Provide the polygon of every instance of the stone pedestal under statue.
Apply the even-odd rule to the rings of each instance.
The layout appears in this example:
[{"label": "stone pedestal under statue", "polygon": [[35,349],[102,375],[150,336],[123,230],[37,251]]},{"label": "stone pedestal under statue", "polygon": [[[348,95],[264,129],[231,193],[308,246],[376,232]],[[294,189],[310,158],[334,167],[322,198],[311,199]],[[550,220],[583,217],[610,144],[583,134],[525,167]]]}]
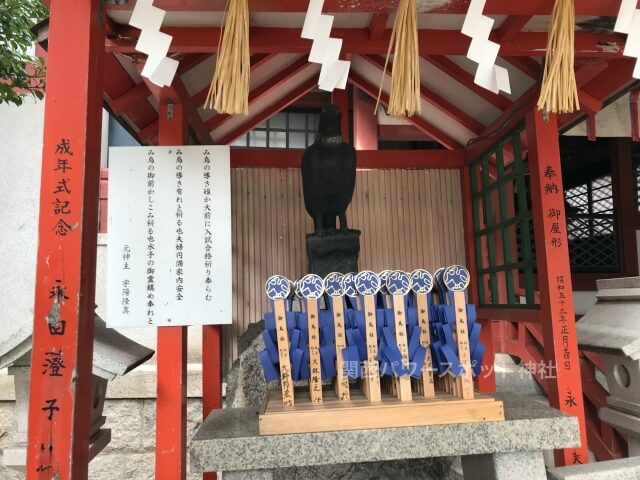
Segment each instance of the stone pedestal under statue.
[{"label": "stone pedestal under statue", "polygon": [[[360,465],[360,471],[367,472],[367,466],[377,472],[370,462],[395,462],[396,468],[403,466],[399,462],[461,455],[465,480],[547,480],[542,451],[577,446],[580,441],[578,422],[576,418],[562,413],[531,399],[514,395],[501,395],[497,397],[504,402],[506,420],[501,422],[488,422],[329,432],[276,435],[258,435],[258,414],[255,408],[230,408],[213,411],[199,428],[190,444],[190,467],[192,473],[223,472],[224,479],[237,479],[328,478],[319,474],[321,466]],[[398,474],[393,478],[431,478],[425,472],[419,477]]]},{"label": "stone pedestal under statue", "polygon": [[334,272],[346,273],[358,271],[358,259],[360,247],[359,237],[361,232],[358,230],[348,230],[345,232],[338,231],[334,233],[322,235],[312,234],[307,235],[306,242],[309,272],[319,275],[324,278],[328,274]]}]

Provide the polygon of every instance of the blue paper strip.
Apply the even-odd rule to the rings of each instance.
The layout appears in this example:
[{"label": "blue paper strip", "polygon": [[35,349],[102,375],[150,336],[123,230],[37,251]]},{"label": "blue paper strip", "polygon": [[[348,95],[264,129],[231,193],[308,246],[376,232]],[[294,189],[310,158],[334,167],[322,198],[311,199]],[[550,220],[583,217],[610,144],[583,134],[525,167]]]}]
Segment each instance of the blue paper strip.
[{"label": "blue paper strip", "polygon": [[464,369],[460,363],[457,356],[450,347],[449,345],[442,345],[441,350],[446,359],[446,366],[448,371],[455,377],[457,377],[464,373]]},{"label": "blue paper strip", "polygon": [[265,329],[271,331],[275,331],[276,329],[275,319],[274,312],[268,312],[264,314],[265,325]]},{"label": "blue paper strip", "polygon": [[362,377],[362,371],[359,356],[358,350],[356,346],[349,346],[343,349],[343,357],[345,373],[348,378],[356,379]]},{"label": "blue paper strip", "polygon": [[260,360],[262,364],[264,376],[267,383],[279,379],[279,374],[274,365],[271,361],[268,351],[261,351],[259,354]]},{"label": "blue paper strip", "polygon": [[412,326],[411,329],[411,334],[409,337],[409,342],[408,347],[409,357],[412,361],[420,344],[421,326]]},{"label": "blue paper strip", "polygon": [[334,345],[325,345],[320,348],[320,355],[322,368],[321,369],[321,375],[323,380],[328,380],[336,376],[335,359],[335,355],[336,353]]},{"label": "blue paper strip", "polygon": [[300,380],[301,376],[302,364],[304,356],[303,350],[297,348],[292,351],[290,357],[291,357],[292,369],[292,379],[295,381]]},{"label": "blue paper strip", "polygon": [[262,336],[265,347],[265,350],[268,354],[270,359],[273,364],[277,364],[279,361],[279,357],[278,350],[269,332],[265,330],[262,332]]},{"label": "blue paper strip", "polygon": [[410,365],[410,375],[414,378],[419,378],[421,377],[426,355],[426,348],[419,345],[416,349]]},{"label": "blue paper strip", "polygon": [[290,345],[292,349],[301,348],[302,348],[301,344],[300,346],[302,334],[300,329],[294,327],[291,337]]}]

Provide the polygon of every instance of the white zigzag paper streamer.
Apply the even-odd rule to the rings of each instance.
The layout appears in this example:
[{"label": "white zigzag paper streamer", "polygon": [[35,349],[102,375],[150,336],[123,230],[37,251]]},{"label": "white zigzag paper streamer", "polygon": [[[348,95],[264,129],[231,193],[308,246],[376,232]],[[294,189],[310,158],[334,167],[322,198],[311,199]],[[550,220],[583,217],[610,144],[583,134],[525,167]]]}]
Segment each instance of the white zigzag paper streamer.
[{"label": "white zigzag paper streamer", "polygon": [[319,78],[319,89],[331,92],[336,88],[345,89],[351,62],[339,59],[343,39],[331,38],[330,35],[334,17],[322,14],[324,0],[310,0],[302,32],[301,37],[313,40],[312,46],[309,57],[309,62],[321,64],[321,70]]},{"label": "white zigzag paper streamer", "polygon": [[616,23],[614,27],[614,31],[628,35],[623,54],[629,57],[636,58],[636,64],[633,73],[633,78],[640,79],[640,9],[636,8],[637,4],[637,0],[622,0],[621,5]]},{"label": "white zigzag paper streamer", "polygon": [[501,91],[511,94],[509,75],[508,70],[503,67],[495,65],[500,47],[498,43],[494,42],[489,39],[495,20],[482,14],[487,0],[472,0],[469,7],[462,29],[463,35],[473,38],[466,57],[478,64],[474,82],[478,85],[497,94]]},{"label": "white zigzag paper streamer", "polygon": [[153,0],[137,0],[129,24],[141,30],[135,49],[148,56],[147,60],[141,73],[143,77],[147,78],[156,85],[161,87],[170,86],[177,71],[179,61],[167,57],[172,38],[169,34],[159,32],[166,13],[164,10],[153,6]]}]

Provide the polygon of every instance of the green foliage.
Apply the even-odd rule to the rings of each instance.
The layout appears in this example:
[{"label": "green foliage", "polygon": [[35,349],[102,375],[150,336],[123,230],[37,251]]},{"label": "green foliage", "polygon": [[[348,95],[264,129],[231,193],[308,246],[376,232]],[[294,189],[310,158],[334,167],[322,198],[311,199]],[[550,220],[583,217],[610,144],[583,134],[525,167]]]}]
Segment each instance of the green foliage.
[{"label": "green foliage", "polygon": [[[40,0],[0,0],[0,103],[13,103],[21,106],[25,97],[30,96],[42,99],[45,83],[45,67],[43,58],[30,55],[29,50],[34,45],[35,36],[31,29],[39,21],[48,16],[48,11]],[[31,64],[33,68],[26,68]]]}]

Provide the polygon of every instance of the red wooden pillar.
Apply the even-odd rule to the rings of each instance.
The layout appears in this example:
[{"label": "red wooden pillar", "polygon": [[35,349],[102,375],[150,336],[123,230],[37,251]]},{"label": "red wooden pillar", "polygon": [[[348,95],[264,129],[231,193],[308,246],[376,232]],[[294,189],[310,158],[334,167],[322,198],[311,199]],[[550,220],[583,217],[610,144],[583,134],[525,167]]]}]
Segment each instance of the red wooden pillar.
[{"label": "red wooden pillar", "polygon": [[375,112],[375,106],[372,100],[367,97],[365,98],[354,85],[353,90],[353,125],[354,131],[353,140],[354,146],[356,150],[378,150],[378,131],[377,118]]},{"label": "red wooden pillar", "polygon": [[550,405],[578,418],[582,443],[580,447],[555,451],[556,466],[588,462],[588,454],[585,417],[576,331],[571,273],[570,269],[561,163],[558,136],[557,117],[551,114],[547,122],[540,111],[530,111],[526,117],[526,124],[529,153],[529,164],[531,180],[531,193],[541,310],[545,363],[555,366],[555,378],[548,382],[548,396]]},{"label": "red wooden pillar", "polygon": [[349,143],[350,133],[349,110],[349,94],[348,90],[344,89],[335,89],[332,93],[332,103],[340,109],[341,113],[341,125],[342,135],[345,141]]},{"label": "red wooden pillar", "polygon": [[638,258],[636,234],[639,224],[638,202],[635,181],[634,168],[631,153],[632,142],[630,138],[610,138],[611,154],[610,158],[612,177],[614,213],[616,211],[616,226],[619,245],[618,250],[621,276],[638,276]]},{"label": "red wooden pillar", "polygon": [[[471,187],[471,176],[470,167],[466,166],[461,169],[461,185],[463,209],[464,236],[464,240],[466,255],[466,266],[471,275],[472,282],[476,282],[480,281],[477,272],[477,262],[474,241],[473,214],[472,210],[473,206]],[[479,319],[482,328],[480,341],[486,346],[481,373],[475,380],[475,385],[478,390],[486,393],[495,392],[496,387],[494,363],[495,359],[495,354],[493,342],[492,325],[491,320],[485,319]],[[477,293],[477,285],[472,285],[469,291],[469,302],[477,305],[479,299]]]},{"label": "red wooden pillar", "polygon": [[32,360],[33,370],[30,382],[29,417],[26,476],[28,480],[70,479],[81,480],[88,478],[89,443],[91,402],[94,311],[100,164],[104,46],[103,18],[99,0],[72,2],[65,0],[51,0],[48,63],[39,219],[39,236],[35,293]]},{"label": "red wooden pillar", "polygon": [[[202,362],[203,400],[203,420],[205,420],[212,410],[222,408],[222,400],[221,357],[221,327],[216,325],[204,325],[202,332]],[[216,480],[217,474],[214,472],[203,474],[203,480]]]},{"label": "red wooden pillar", "polygon": [[[157,333],[157,392],[156,415],[156,455],[155,464],[156,480],[186,480],[186,412],[187,374],[186,370],[187,360],[187,327],[177,326],[175,327],[159,327]],[[159,128],[159,145],[170,146],[182,146],[186,139],[186,123],[183,107],[167,88],[160,91]]]}]

